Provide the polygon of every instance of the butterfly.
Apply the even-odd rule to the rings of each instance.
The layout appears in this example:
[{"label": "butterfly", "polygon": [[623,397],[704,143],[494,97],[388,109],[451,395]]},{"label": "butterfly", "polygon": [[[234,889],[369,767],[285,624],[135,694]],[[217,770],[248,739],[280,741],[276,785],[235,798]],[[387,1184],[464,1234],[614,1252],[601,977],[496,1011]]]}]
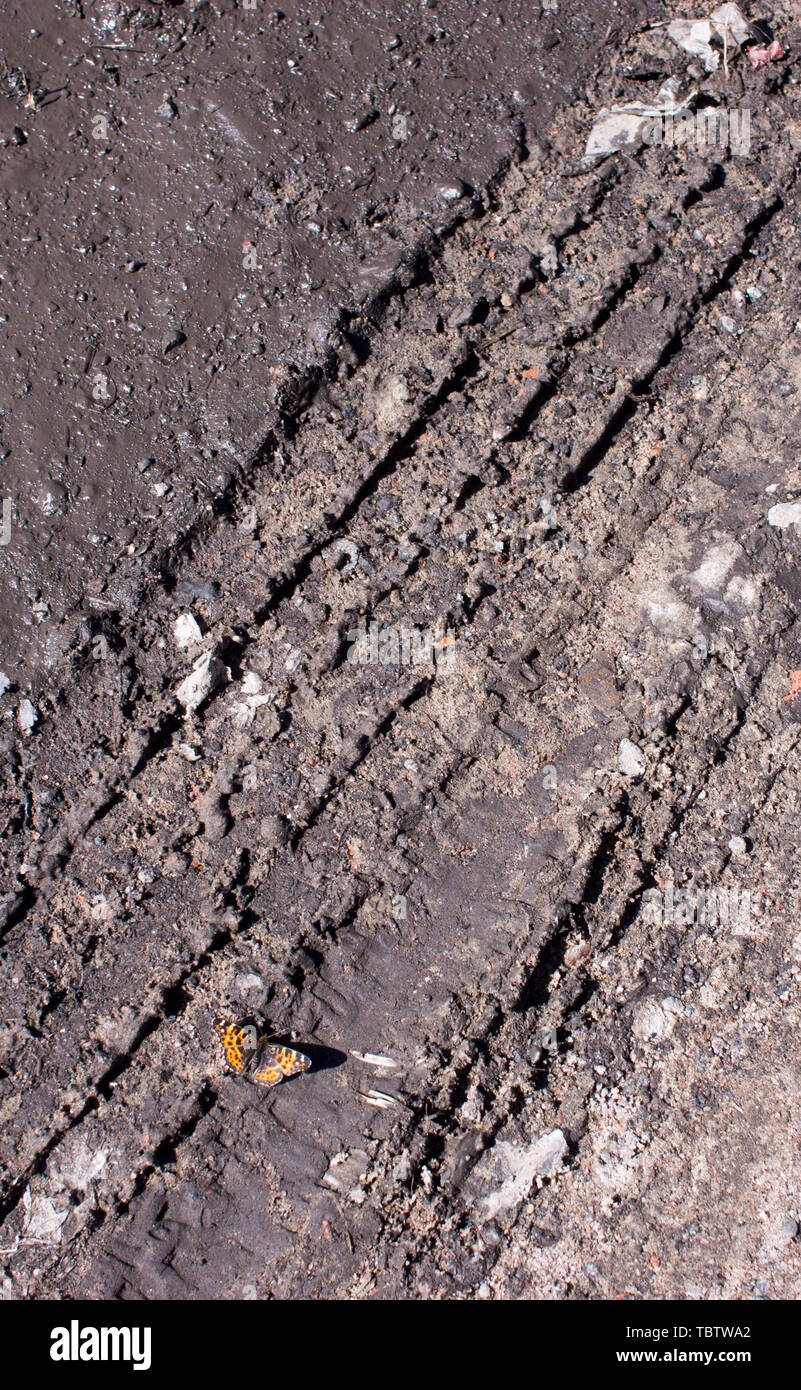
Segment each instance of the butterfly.
[{"label": "butterfly", "polygon": [[217,1018],[213,1026],[221,1041],[228,1066],[235,1072],[245,1076],[256,1084],[267,1087],[275,1086],[284,1079],[309,1069],[311,1065],[310,1058],[290,1048],[271,1044],[266,1035],[260,1035],[253,1023],[233,1024]]}]

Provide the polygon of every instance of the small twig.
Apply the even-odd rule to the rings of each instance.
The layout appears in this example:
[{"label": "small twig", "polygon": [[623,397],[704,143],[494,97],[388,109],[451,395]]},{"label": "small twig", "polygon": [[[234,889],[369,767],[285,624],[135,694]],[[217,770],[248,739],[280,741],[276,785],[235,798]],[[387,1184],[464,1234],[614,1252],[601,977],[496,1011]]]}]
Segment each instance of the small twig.
[{"label": "small twig", "polygon": [[114,45],[95,43],[90,46],[101,49],[113,51],[127,51],[145,56],[145,51],[133,47],[118,44]]},{"label": "small twig", "polygon": [[516,325],[490,338],[484,340],[477,349],[480,352],[500,341],[520,331],[523,325]]}]

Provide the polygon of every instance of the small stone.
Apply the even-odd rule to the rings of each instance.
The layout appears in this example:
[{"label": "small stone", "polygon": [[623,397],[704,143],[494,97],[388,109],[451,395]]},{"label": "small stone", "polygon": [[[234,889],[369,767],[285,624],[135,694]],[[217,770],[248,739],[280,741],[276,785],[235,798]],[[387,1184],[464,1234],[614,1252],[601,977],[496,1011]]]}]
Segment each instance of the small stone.
[{"label": "small stone", "polygon": [[32,730],[38,719],[38,714],[35,707],[30,699],[26,698],[20,702],[18,709],[18,720],[19,726],[23,734],[27,734]]},{"label": "small stone", "polygon": [[635,1007],[632,1029],[634,1036],[644,1043],[664,1041],[672,1035],[678,1019],[684,1012],[681,1004],[674,998],[668,996],[660,1001],[649,997]]},{"label": "small stone", "polygon": [[183,650],[196,644],[202,640],[202,632],[198,623],[191,613],[185,612],[178,616],[174,625],[174,639],[178,647]]},{"label": "small stone", "polygon": [[354,1194],[359,1190],[358,1185],[366,1174],[369,1164],[368,1154],[363,1149],[355,1149],[349,1152],[342,1151],[334,1155],[327,1171],[322,1178],[322,1182],[333,1190],[347,1193],[348,1197],[361,1205],[361,1201]]},{"label": "small stone", "polygon": [[589,956],[591,949],[591,942],[583,940],[572,944],[565,949],[564,958],[564,964],[569,969],[574,969],[584,960]]},{"label": "small stone", "polygon": [[229,678],[228,668],[211,652],[206,652],[198,659],[189,675],[180,683],[175,692],[178,701],[184,708],[187,715],[191,715],[211,693]]},{"label": "small stone", "polygon": [[768,511],[767,520],[771,526],[782,529],[794,525],[801,525],[801,501],[777,504]]},{"label": "small stone", "polygon": [[10,688],[11,681],[5,672],[0,672],[0,697]]},{"label": "small stone", "polygon": [[241,996],[245,996],[250,993],[261,992],[265,989],[264,982],[259,974],[251,973],[244,973],[236,976],[235,983]]},{"label": "small stone", "polygon": [[374,413],[376,426],[383,432],[392,432],[402,421],[411,398],[409,386],[404,376],[396,374],[386,378],[377,385],[374,397]]},{"label": "small stone", "polygon": [[378,110],[374,108],[367,108],[359,114],[345,123],[345,128],[348,133],[353,134],[361,132],[374,122],[379,116]]},{"label": "small stone", "polygon": [[737,835],[730,838],[728,842],[728,846],[729,850],[733,856],[738,857],[745,856],[748,852],[748,843],[744,837]]},{"label": "small stone", "polygon": [[459,179],[451,183],[440,185],[437,191],[440,197],[447,202],[456,202],[467,196],[470,190],[466,184]]},{"label": "small stone", "polygon": [[646,767],[646,760],[644,754],[638,745],[625,737],[619,742],[618,759],[618,769],[622,775],[633,777],[640,777],[644,774]]},{"label": "small stone", "polygon": [[240,688],[243,695],[248,696],[254,696],[259,694],[262,689],[262,681],[258,674],[252,671],[246,671],[243,677]]},{"label": "small stone", "polygon": [[260,827],[260,835],[262,840],[271,847],[279,847],[285,845],[289,838],[290,830],[289,825],[283,817],[277,814],[272,814],[263,818]]}]

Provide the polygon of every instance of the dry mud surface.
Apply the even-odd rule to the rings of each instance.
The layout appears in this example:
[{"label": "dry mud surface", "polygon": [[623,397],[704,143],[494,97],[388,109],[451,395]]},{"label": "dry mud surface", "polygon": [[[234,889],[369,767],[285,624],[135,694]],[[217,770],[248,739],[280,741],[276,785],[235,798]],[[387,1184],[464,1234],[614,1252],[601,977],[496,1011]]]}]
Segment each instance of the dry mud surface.
[{"label": "dry mud surface", "polygon": [[[774,19],[789,57],[754,73],[737,57],[703,84],[751,113],[751,150],[649,148],[586,169],[580,157],[595,110],[687,66],[657,29],[616,40],[578,103],[554,115],[541,141],[530,134],[491,182],[347,329],[243,473],[127,609],[120,599],[90,630],[27,736],[9,719],[2,799],[5,865],[0,1046],[0,1276],[7,1296],[171,1297],[794,1298],[801,1295],[798,844],[801,638],[798,621],[801,347],[798,28],[783,12]],[[312,1057],[311,1071],[267,1092],[223,1070],[211,1026],[216,1015],[257,1018]],[[433,660],[408,662],[407,633],[434,633]]]}]

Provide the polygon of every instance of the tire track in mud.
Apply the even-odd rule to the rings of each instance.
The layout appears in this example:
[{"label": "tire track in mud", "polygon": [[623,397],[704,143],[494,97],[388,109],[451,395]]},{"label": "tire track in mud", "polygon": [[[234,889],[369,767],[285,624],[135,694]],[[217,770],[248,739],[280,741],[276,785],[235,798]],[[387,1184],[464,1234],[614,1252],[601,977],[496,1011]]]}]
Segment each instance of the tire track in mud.
[{"label": "tire track in mud", "polygon": [[[603,460],[608,450],[613,444],[623,422],[621,416],[621,406],[624,394],[631,395],[631,383],[647,380],[643,375],[635,373],[624,392],[614,399],[608,412],[602,420],[600,426],[591,434],[590,443],[579,453],[579,459],[583,461],[579,477],[583,478],[583,474],[589,471],[589,465],[595,466]],[[320,820],[322,813],[331,807],[330,821],[335,822],[340,812],[338,806],[334,801],[334,795],[341,791],[341,787],[334,787],[315,811],[307,829],[318,832],[320,828]],[[675,341],[676,332],[686,328],[691,320],[686,318],[682,321],[679,317],[674,323],[672,332],[658,346],[658,355],[652,358],[651,364],[649,369],[652,373],[657,371],[660,364],[663,360],[666,347],[669,343]],[[743,248],[748,245],[748,237],[757,233],[761,226],[760,220],[750,229],[746,218],[739,236],[738,250],[732,250],[727,264],[734,268],[737,257],[741,255]],[[364,769],[366,759],[376,754],[376,744],[368,740],[368,744],[355,766]],[[696,316],[703,303],[703,294],[712,292],[721,279],[713,273],[711,279],[702,293],[702,303],[696,306]],[[312,980],[312,974],[318,963],[310,956],[308,980]],[[166,1138],[159,1143],[167,1143],[172,1162],[176,1146]],[[380,719],[374,722],[376,732],[381,730],[382,736],[386,731],[383,726],[386,721]],[[41,1155],[26,1176],[26,1180],[37,1167],[41,1167],[44,1160]],[[274,1101],[273,1112],[281,1107],[285,1098],[280,1096]],[[575,480],[576,476],[570,468],[565,476],[569,488],[571,480]],[[351,904],[344,919],[350,922],[353,918],[353,904]],[[117,1072],[113,1077],[107,1077],[104,1084],[108,1087],[112,1080],[116,1081],[121,1073]],[[416,712],[414,703],[410,703],[404,712],[408,714]],[[468,757],[468,762],[481,756],[481,749],[476,753],[471,753]],[[433,786],[442,785],[443,779],[440,774],[439,781],[435,778]],[[485,664],[483,651],[479,654],[478,663]],[[198,1123],[205,1122],[206,1117],[200,1113],[198,1117]],[[336,1118],[337,1122],[341,1123],[341,1118],[332,1111],[332,1119]],[[591,615],[587,619],[587,627],[592,628]],[[193,1123],[191,1119],[182,1121],[185,1126]],[[419,690],[418,695],[428,694],[428,690]],[[524,406],[524,411],[529,409],[531,402],[527,402]],[[428,788],[426,788],[420,801],[428,794]],[[478,736],[478,732],[470,735],[471,740]],[[444,781],[450,781],[451,776],[449,772]],[[414,688],[409,694],[409,698],[414,697]],[[548,403],[537,400],[542,407]],[[580,489],[575,489],[575,495],[580,495]],[[158,769],[153,769],[154,774],[158,776]],[[190,1132],[197,1132],[186,1130],[187,1139]],[[403,575],[398,582],[403,584]],[[471,616],[475,621],[475,612]],[[497,737],[497,731],[491,737]],[[771,207],[770,201],[765,205]],[[527,418],[525,424],[531,423]],[[207,1099],[210,1092],[206,1091]],[[496,716],[501,712],[496,710]],[[615,815],[613,807],[611,814]],[[142,1044],[146,1039],[141,1038]],[[394,706],[397,708],[397,699]],[[306,1173],[310,1171],[307,1166]],[[306,981],[301,981],[302,986]],[[307,949],[301,945],[301,949]],[[18,1185],[16,1191],[20,1190]]]},{"label": "tire track in mud", "polygon": [[[42,876],[48,889],[52,873],[67,859],[74,845],[118,799],[121,791],[179,731],[182,723],[169,707],[160,717],[157,712],[150,727],[134,730],[130,737],[128,765],[108,782],[101,781],[69,814],[63,831],[50,840],[42,855]],[[378,482],[407,458],[427,421],[437,414],[452,392],[463,387],[461,372],[468,380],[475,369],[476,354],[482,352],[483,343],[474,344],[469,342],[462,348],[459,370],[451,363],[444,383],[425,401],[422,413],[416,412],[401,436],[354,491],[333,528],[336,532],[355,515],[365,498],[373,492]],[[603,323],[639,272],[657,253],[658,245],[651,236],[642,248],[624,257],[621,269],[604,288],[599,307],[592,306],[561,330],[561,339],[566,346],[579,344]],[[558,355],[549,359],[544,369],[545,380],[536,384],[523,410],[517,401],[509,412],[509,428],[522,430],[536,405],[555,388],[568,362]],[[332,528],[324,525],[311,551],[302,548],[300,558],[267,607],[272,609],[291,598],[308,569],[310,557],[324,547]],[[587,467],[593,451],[620,413],[626,409],[631,389],[643,384],[633,379],[620,384],[607,418],[602,420],[586,449],[582,467]],[[9,911],[4,936],[21,923],[36,899],[36,867],[28,865],[28,883]],[[580,211],[565,218],[553,241],[558,246],[563,238],[576,233],[583,223],[584,212]],[[665,348],[682,328],[682,314],[677,314],[665,336]],[[681,207],[697,189],[680,192],[675,202]],[[253,638],[235,638],[240,652]],[[594,192],[588,200],[589,209],[595,208],[599,196]],[[257,625],[263,626],[267,614],[256,614]],[[707,171],[707,183],[714,181],[714,171]],[[654,370],[653,360],[645,369],[646,374]],[[601,181],[601,191],[614,180]]]},{"label": "tire track in mud", "polygon": [[[734,733],[737,734],[738,730],[738,729],[739,728],[735,727]],[[790,752],[793,750],[789,749],[788,752]],[[769,779],[772,780],[772,779],[773,778]]]},{"label": "tire track in mud", "polygon": [[[470,1047],[451,1053],[449,1069],[439,1078],[440,1089],[427,1101],[412,1104],[412,1118],[404,1132],[394,1138],[392,1149],[408,1153],[413,1167],[405,1176],[405,1183],[425,1166],[436,1178],[446,1166],[458,1170],[466,1155],[458,1150],[465,1139],[469,1144],[469,1157],[475,1161],[503,1123],[516,1112],[520,1102],[512,1093],[512,1102],[489,1117],[481,1131],[481,1145],[474,1145],[475,1132],[466,1132],[453,1118],[454,1106],[463,1098],[471,1070],[490,1044],[501,1058],[508,1056],[519,1037],[519,1015],[536,1005],[526,965],[518,965],[527,943],[521,939],[511,953],[523,978],[521,985],[514,982],[492,990],[485,1000],[485,1012],[479,1021],[482,1026],[472,1030]],[[591,885],[613,862],[615,843],[606,843],[608,831],[586,869],[586,882]],[[658,825],[661,840],[680,827],[685,814],[696,807],[698,793],[708,784],[709,761],[696,773],[694,795],[687,808],[676,814],[668,831]],[[558,919],[554,932],[542,940],[531,967],[535,972],[538,960],[548,956],[570,928],[571,920],[569,916]],[[559,1000],[559,1014],[548,1017],[552,1027],[575,1005],[577,995],[586,995],[579,982]],[[433,1122],[439,1127],[432,1138],[430,1130],[415,1145],[414,1136],[421,1121]],[[431,1224],[441,1235],[443,1210],[435,1210]],[[725,752],[739,735],[741,726],[738,721],[725,743]],[[391,1223],[391,1215],[386,1215],[388,1240],[398,1235]],[[294,1115],[294,1132],[303,1128],[303,1116]],[[751,800],[750,813],[764,800],[764,795]],[[588,896],[592,915],[592,899],[600,900],[600,890]],[[446,1147],[449,1139],[457,1145],[456,1153]],[[402,1203],[403,1219],[408,1218],[408,1204]],[[550,975],[559,958],[550,962]],[[503,1092],[506,1088],[502,1080],[497,1089]],[[424,1228],[429,1224],[423,1217],[419,1223]],[[582,927],[586,928],[586,915],[582,913]],[[581,1000],[584,1007],[592,997]],[[620,831],[619,825],[614,832],[616,839]]]},{"label": "tire track in mud", "polygon": [[[313,542],[303,541],[287,566],[285,545],[281,547],[276,569],[260,578],[270,597],[255,604],[248,618],[259,623],[282,598],[289,597],[303,580],[305,569],[317,549],[358,510],[361,493],[403,456],[419,430],[453,389],[457,389],[475,348],[470,337],[466,334],[442,369],[440,381],[412,413],[404,430],[341,501],[342,515],[328,518],[320,508]],[[295,400],[283,404],[280,436],[270,435],[248,469],[238,502],[245,507],[258,493],[258,482],[251,483],[249,475],[277,456],[284,471],[283,450],[302,426],[304,415],[322,386],[346,373],[358,376],[374,356],[375,341],[367,340],[358,353],[354,350],[312,373],[304,383],[294,386]],[[429,280],[450,240],[462,227],[462,218],[455,218],[440,238],[420,249],[409,265],[400,269],[397,282],[352,328],[368,329],[380,346],[383,318],[395,295],[401,299],[405,311],[409,291]],[[122,778],[126,781],[177,726],[164,709],[157,690],[166,677],[164,668],[155,673],[149,693],[141,688],[124,711],[129,719],[139,704],[150,704],[155,728],[134,729],[129,736],[130,762]],[[554,246],[581,229],[584,218],[596,211],[607,192],[617,181],[617,171],[610,167],[599,176],[587,175],[588,194],[551,234]],[[193,532],[171,556],[161,560],[160,573],[172,582],[173,589],[181,587],[177,564],[182,560],[187,567],[198,561],[193,547],[210,543],[209,529],[222,526],[227,518],[218,499],[217,512],[199,535]],[[104,805],[101,794],[94,793],[72,808],[66,820],[66,845],[86,831]],[[513,269],[497,264],[498,283],[460,313],[457,330],[470,325],[477,311],[480,318],[496,306]],[[140,654],[154,639],[145,640],[145,626],[134,623],[125,634],[124,651],[129,654],[132,648]],[[6,930],[20,920],[31,901],[30,890],[6,906]],[[69,750],[59,746],[49,747],[40,732],[37,747],[41,756],[63,761]],[[119,711],[105,709],[95,719],[95,727],[119,724]],[[138,609],[157,598],[156,580],[140,594]],[[528,278],[537,257],[532,253],[525,256],[524,283]],[[66,852],[57,835],[51,852],[56,859]],[[119,786],[114,777],[106,788],[109,805]],[[85,759],[85,731],[78,744],[79,757]],[[498,195],[494,185],[487,190],[491,207]],[[478,227],[493,213],[484,213],[479,204]],[[85,770],[79,770],[78,780],[85,780]],[[503,188],[504,176],[500,175],[496,183]],[[55,692],[60,700],[65,691]]]},{"label": "tire track in mud", "polygon": [[[598,1086],[616,1092],[639,1064],[631,1054],[636,1006],[652,997],[657,1008],[664,997],[681,1008],[684,995],[692,997],[695,972],[681,966],[694,958],[704,921],[666,928],[644,911],[644,884],[639,883],[633,896],[622,872],[609,901],[601,897],[589,909],[596,926],[593,955],[567,989],[553,988],[549,1016],[559,1024],[560,1040],[541,1065],[534,1094],[511,1063],[514,1037],[511,1018],[506,1024],[507,1038],[497,1038],[508,1070],[510,1099],[487,1118],[479,1143],[469,1134],[453,1146],[450,1166],[438,1164],[443,1186],[419,1225],[426,1231],[409,1260],[419,1259],[429,1278],[438,1274],[449,1290],[462,1291],[489,1277],[501,1259],[509,1270],[508,1251],[538,1240],[572,1198],[547,1180],[526,1209],[519,1203],[504,1217],[502,1242],[496,1230],[483,1240],[481,1210],[494,1179],[474,1181],[469,1172],[500,1138],[518,1143],[533,1119],[535,1132],[561,1124],[571,1140],[564,1162],[565,1183],[579,1170],[589,1168],[593,1148],[598,1149],[592,1118],[571,1111],[571,1097],[587,1105]],[[773,702],[750,714],[729,746],[734,756],[717,769],[703,791],[718,792],[732,802],[725,829],[741,834],[772,825],[771,808],[780,809],[782,784],[795,797],[792,768],[799,746],[798,726],[781,728]],[[668,861],[668,843],[661,843],[649,868],[651,883],[665,884],[658,867],[671,874],[686,858],[691,866],[690,885],[697,886],[697,838],[706,845],[701,884],[727,885],[735,868],[733,893],[736,904],[738,875],[742,883],[743,865],[708,832],[702,800],[696,794],[682,823],[674,827],[676,842]],[[758,776],[754,777],[754,743],[768,743],[758,717],[767,713],[776,745],[760,760]],[[649,1289],[649,1275],[640,1272],[638,1289]],[[734,938],[756,936],[740,924]],[[603,948],[615,948],[611,969]],[[723,955],[739,947],[726,942]],[[430,1236],[436,1220],[439,1240]]]},{"label": "tire track in mud", "polygon": [[[343,769],[339,769],[332,789],[311,808],[311,824],[316,819],[324,808],[334,791],[338,790],[341,780],[361,765],[365,753],[359,753],[353,761],[348,761]],[[404,698],[413,698],[416,688],[413,684],[411,691],[399,700],[394,697],[385,713],[377,716],[373,721],[373,729],[367,740],[368,750],[380,730],[385,730],[387,726],[387,721],[391,720],[396,711],[403,707]],[[596,428],[591,434],[597,435],[600,431]],[[49,1004],[45,1006],[46,1013],[50,1012]],[[656,354],[654,359],[658,366],[658,358]],[[617,410],[616,404],[612,409]],[[655,367],[652,361],[651,368]],[[595,447],[593,442],[590,447]]]},{"label": "tire track in mud", "polygon": [[[132,715],[139,704],[152,705],[145,725],[130,732],[126,746],[112,760],[110,777],[96,764],[91,774],[96,784],[88,794],[80,794],[57,831],[43,846],[21,848],[17,862],[26,864],[26,886],[5,900],[3,936],[21,923],[37,898],[37,880],[48,890],[52,879],[80,839],[118,798],[121,791],[181,729],[172,698],[164,693],[173,672],[163,662],[149,683],[162,694],[154,696],[141,689],[126,714]],[[330,500],[320,502],[312,543],[306,538],[287,567],[284,545],[278,548],[270,572],[259,576],[259,585],[271,594],[266,603],[255,597],[243,621],[261,625],[269,613],[291,597],[307,576],[310,562],[354,516],[382,479],[406,459],[417,437],[454,391],[458,392],[475,372],[477,358],[494,339],[488,328],[476,339],[468,335],[442,369],[435,389],[411,410],[404,429],[375,462],[368,460],[356,485],[351,482],[336,502],[341,514],[332,516]],[[616,168],[606,168],[599,176],[587,175],[587,193],[569,212],[555,219],[547,236],[539,234],[531,239],[554,253],[587,228],[586,219],[596,214],[619,177]],[[519,253],[492,265],[498,281],[490,293],[456,314],[459,327],[472,322],[479,307],[479,318],[497,308],[506,284],[514,297],[532,290],[542,279],[536,268],[542,254],[525,252],[521,260]],[[562,330],[561,337],[566,348],[583,339],[610,313],[640,267],[657,249],[652,236],[648,247],[625,258],[620,271],[606,286],[599,305]],[[119,725],[119,712],[106,710],[95,716],[93,744],[103,743],[99,727]],[[148,659],[152,658],[154,643],[152,631],[148,642],[130,632],[125,636],[125,650],[130,658],[132,647],[139,655],[149,646]],[[47,758],[63,766],[66,749],[47,747],[42,733],[37,740],[40,761]],[[680,208],[698,192],[694,184],[680,186],[676,199]],[[48,799],[67,794],[64,787],[48,790]],[[232,619],[234,631],[241,630],[242,612]],[[78,747],[82,757],[88,731],[84,729]],[[249,485],[245,487],[243,503],[255,493]],[[563,362],[554,364],[556,379],[564,368]],[[520,410],[516,403],[511,419],[519,420]],[[283,459],[284,443],[274,446]],[[173,590],[180,589],[180,581],[173,576]],[[452,277],[459,267],[449,266]],[[171,616],[162,610],[165,623]],[[37,841],[46,833],[37,830]]]},{"label": "tire track in mud", "polygon": [[[747,770],[753,784],[752,755],[748,738],[775,700],[775,682],[770,704],[756,706],[728,732],[713,762],[700,767],[686,805],[676,810],[667,826],[658,823],[662,808],[655,801],[656,839],[648,844],[648,827],[640,818],[636,835],[629,834],[632,818],[626,805],[621,805],[618,821],[590,863],[581,902],[562,911],[551,934],[525,960],[527,942],[520,942],[514,957],[525,956],[517,979],[499,1000],[485,1031],[471,1042],[470,1055],[456,1059],[436,1103],[442,1126],[415,1157],[417,1171],[425,1163],[433,1179],[433,1197],[415,1199],[422,1208],[411,1220],[411,1198],[395,1198],[395,1210],[385,1210],[382,1238],[397,1240],[403,1227],[421,1230],[421,1238],[405,1251],[409,1267],[420,1277],[419,1266],[429,1258],[442,1273],[453,1273],[454,1250],[477,1228],[475,1192],[467,1200],[461,1190],[475,1165],[537,1094],[565,1091],[557,1079],[580,1031],[596,1036],[594,1055],[624,1065],[620,1057],[619,999],[614,994],[615,975],[593,971],[592,960],[626,943],[629,954],[660,950],[642,918],[644,895],[658,883],[658,872],[672,839],[691,833],[704,795],[736,796]],[[737,833],[745,832],[769,804],[774,787],[798,751],[799,735],[796,727],[785,738],[782,756],[747,792],[728,828]],[[459,1118],[456,1107],[465,1102],[477,1064],[491,1052],[503,1071],[495,1088],[501,1099],[489,1108],[478,1128]],[[542,1046],[534,1077],[524,1077],[518,1060],[523,1018],[536,1014],[537,1036],[555,1038],[549,1050]],[[706,872],[717,882],[733,858],[717,844],[707,857]],[[560,1122],[560,1108],[553,1102],[551,1118],[541,1120],[542,1129]],[[482,1258],[479,1280],[490,1274],[494,1259]],[[569,959],[581,942],[588,948],[578,961]],[[619,849],[626,849],[630,863],[619,864]],[[574,1144],[567,1162],[569,1167],[576,1160]],[[472,1267],[469,1280],[477,1282],[476,1267]],[[584,1051],[593,1052],[592,1043],[584,1041]]]}]

